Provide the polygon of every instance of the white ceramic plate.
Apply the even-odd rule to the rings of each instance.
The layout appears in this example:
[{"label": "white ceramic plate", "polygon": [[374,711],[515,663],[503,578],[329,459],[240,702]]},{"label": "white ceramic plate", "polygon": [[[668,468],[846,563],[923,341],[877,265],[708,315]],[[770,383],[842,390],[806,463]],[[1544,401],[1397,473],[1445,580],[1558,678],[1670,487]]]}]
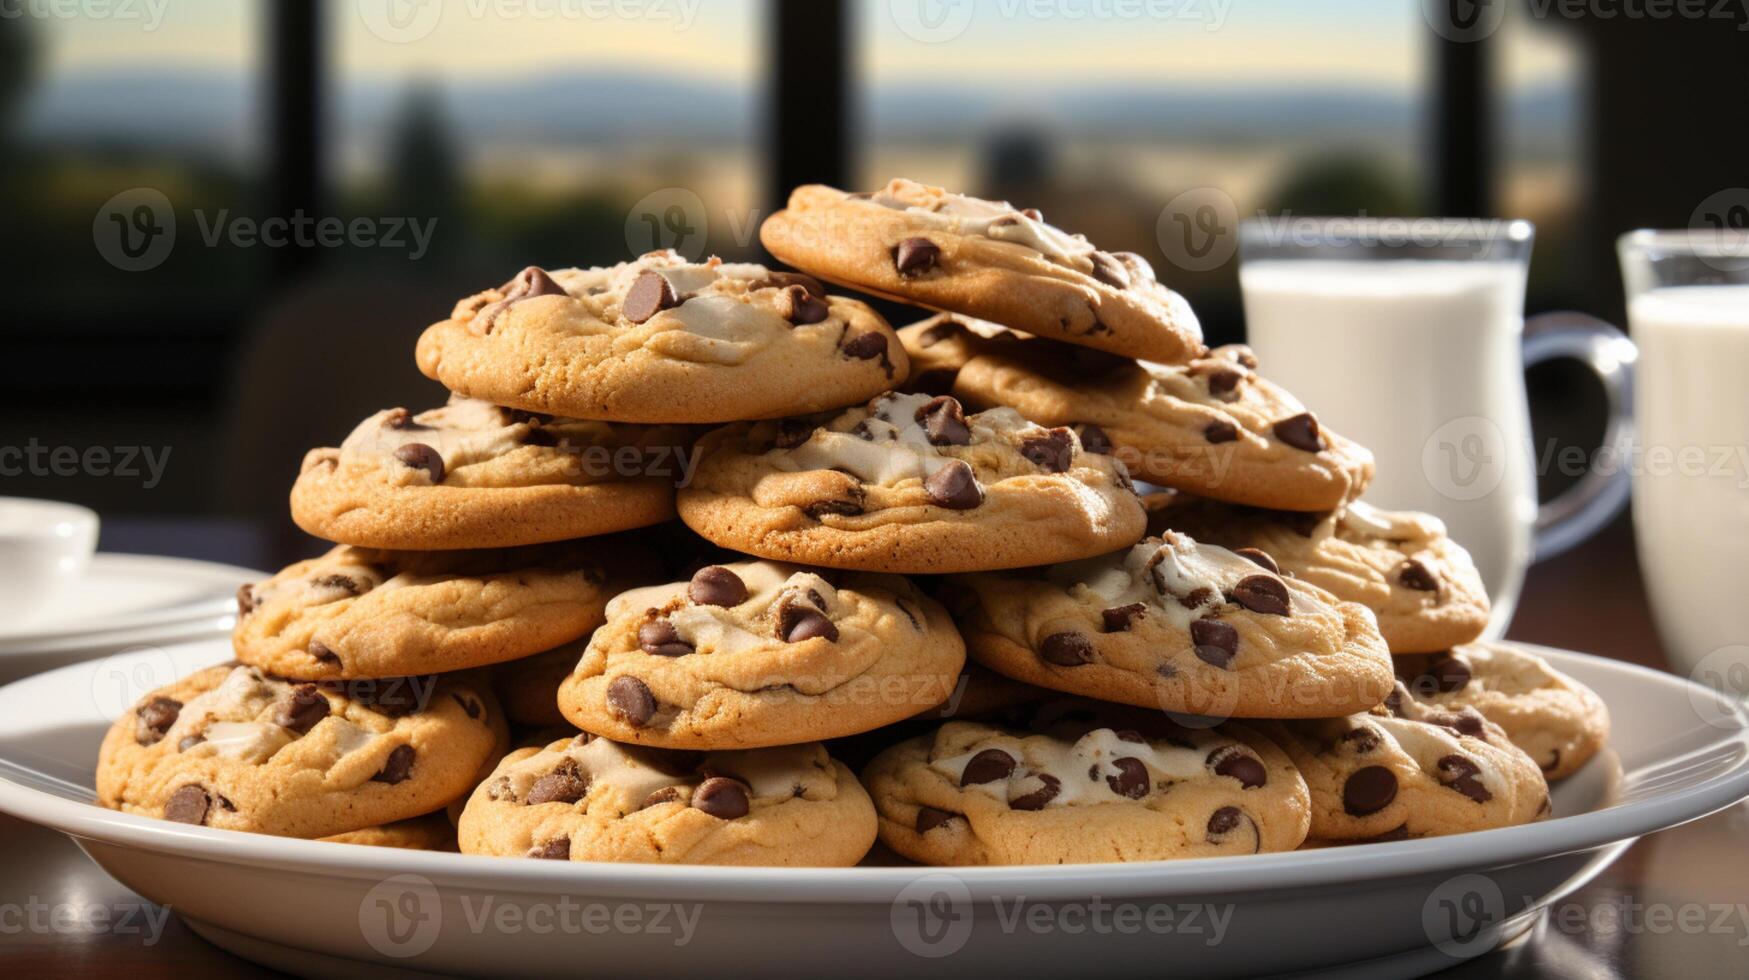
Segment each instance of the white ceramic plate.
[{"label": "white ceramic plate", "polygon": [[141,895],[175,909],[199,934],[246,957],[301,975],[356,975],[367,968],[483,975],[565,976],[695,973],[806,977],[1017,975],[1245,975],[1342,970],[1346,976],[1422,974],[1484,951],[1527,930],[1542,907],[1591,878],[1638,836],[1698,818],[1749,796],[1749,717],[1735,702],[1673,676],[1574,653],[1544,651],[1553,663],[1599,691],[1614,713],[1613,747],[1554,790],[1555,820],[1460,836],[1278,854],[1122,865],[990,868],[745,869],[578,864],[362,848],[190,827],[106,811],[88,803],[96,749],[108,719],[153,687],[230,655],[227,643],[207,642],[74,665],[0,688],[0,810],[69,833],[105,869]]}]

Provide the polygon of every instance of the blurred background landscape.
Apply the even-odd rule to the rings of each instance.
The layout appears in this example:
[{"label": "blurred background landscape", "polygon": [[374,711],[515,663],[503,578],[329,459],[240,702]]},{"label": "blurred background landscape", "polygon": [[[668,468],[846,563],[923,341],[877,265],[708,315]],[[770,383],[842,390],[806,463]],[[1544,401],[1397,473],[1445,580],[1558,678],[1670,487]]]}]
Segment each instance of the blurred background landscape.
[{"label": "blurred background landscape", "polygon": [[[1422,3],[1405,0],[1210,0],[1159,5],[1154,16],[1120,16],[1096,0],[625,0],[617,6],[585,0],[143,0],[97,5],[10,4],[0,22],[0,223],[8,237],[0,385],[0,445],[171,447],[162,482],[28,474],[0,477],[6,494],[61,497],[132,515],[217,515],[284,523],[283,496],[307,447],[334,443],[371,410],[443,398],[412,366],[411,341],[463,296],[503,281],[524,265],[609,265],[658,244],[758,259],[757,223],[777,203],[775,175],[801,174],[871,188],[898,174],[1041,207],[1051,219],[1112,248],[1140,251],[1198,308],[1212,342],[1242,337],[1235,260],[1184,263],[1160,232],[1163,210],[1215,194],[1239,215],[1482,213],[1532,219],[1539,231],[1529,308],[1616,313],[1621,299],[1607,260],[1613,220],[1599,125],[1626,111],[1607,94],[1625,31],[1550,15],[1548,5],[1502,4],[1504,19],[1483,41],[1457,46],[1431,29]],[[106,219],[124,227],[140,216],[113,203],[136,187],[161,191],[175,216],[174,246],[149,268],[132,272],[103,248]],[[237,223],[298,214],[365,222],[370,239],[277,247],[232,236]],[[1538,382],[1539,422],[1583,442],[1597,394],[1555,368]],[[1717,183],[1672,167],[1667,191],[1641,221],[1681,226]],[[1694,37],[1728,37],[1737,24],[1633,26],[1670,35],[1633,47],[1677,65]],[[1453,112],[1487,133],[1480,147],[1451,144]],[[1648,167],[1680,148],[1646,144],[1631,151]],[[797,113],[816,94],[837,111]],[[1453,195],[1472,169],[1480,192]]]}]

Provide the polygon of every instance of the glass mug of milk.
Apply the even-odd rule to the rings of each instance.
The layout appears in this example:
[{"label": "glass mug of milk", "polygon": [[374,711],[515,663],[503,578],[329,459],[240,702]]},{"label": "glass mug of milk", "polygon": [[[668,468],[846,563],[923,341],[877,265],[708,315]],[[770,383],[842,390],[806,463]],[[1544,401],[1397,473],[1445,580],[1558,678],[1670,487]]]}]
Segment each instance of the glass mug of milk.
[{"label": "glass mug of milk", "polygon": [[1657,627],[1673,665],[1710,683],[1726,682],[1742,696],[1749,671],[1749,605],[1743,598],[1743,581],[1749,577],[1749,231],[1636,231],[1619,239],[1618,250],[1627,295],[1630,327],[1640,352],[1636,398],[1638,456],[1635,467],[1634,515],[1639,556]]},{"label": "glass mug of milk", "polygon": [[1248,342],[1256,351],[1262,373],[1294,393],[1330,428],[1374,451],[1376,475],[1364,497],[1376,506],[1434,513],[1474,558],[1494,605],[1489,635],[1499,635],[1511,617],[1527,565],[1576,544],[1606,524],[1626,502],[1629,489],[1625,467],[1592,467],[1571,489],[1539,508],[1524,381],[1525,368],[1555,357],[1575,357],[1595,369],[1612,401],[1606,446],[1620,460],[1632,444],[1628,408],[1633,347],[1618,329],[1572,314],[1563,325],[1526,336],[1523,308],[1533,228],[1528,222],[1491,220],[1292,218],[1249,220],[1240,227],[1241,277]]}]

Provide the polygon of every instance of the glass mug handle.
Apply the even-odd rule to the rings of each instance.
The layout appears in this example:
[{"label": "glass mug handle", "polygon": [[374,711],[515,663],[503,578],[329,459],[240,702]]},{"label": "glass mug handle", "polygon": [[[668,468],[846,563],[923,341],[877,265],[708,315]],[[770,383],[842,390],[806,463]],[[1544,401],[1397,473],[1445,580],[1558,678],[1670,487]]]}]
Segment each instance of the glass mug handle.
[{"label": "glass mug handle", "polygon": [[[1605,388],[1609,417],[1601,448],[1619,462],[1629,459],[1633,441],[1633,368],[1638,349],[1620,329],[1589,315],[1571,312],[1555,312],[1527,318],[1522,351],[1525,370],[1553,359],[1572,358],[1588,366]],[[1604,469],[1592,466],[1577,483],[1557,497],[1540,506],[1535,524],[1535,561],[1546,560],[1582,542],[1608,524],[1628,502],[1630,494],[1629,468],[1624,464]]]}]

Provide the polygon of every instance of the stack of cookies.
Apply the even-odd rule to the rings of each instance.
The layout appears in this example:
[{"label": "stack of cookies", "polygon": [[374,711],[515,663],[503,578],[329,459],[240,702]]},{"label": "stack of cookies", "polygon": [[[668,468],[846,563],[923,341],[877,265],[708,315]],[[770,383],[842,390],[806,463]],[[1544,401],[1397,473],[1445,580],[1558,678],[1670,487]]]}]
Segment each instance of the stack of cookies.
[{"label": "stack of cookies", "polygon": [[[1521,649],[1477,642],[1489,612],[1474,566],[1435,519],[1363,504],[1374,460],[1264,376],[1245,347],[1205,348],[1195,316],[1138,255],[1106,252],[1024,210],[898,179],[872,195],[804,186],[761,229],[765,246],[799,273],[656,252],[608,269],[528,270],[461,303],[419,341],[418,367],[454,392],[444,408],[373,415],[336,448],[311,452],[291,497],[296,521],[337,548],[243,591],[234,666],[211,669],[147,697],[109,732],[98,779],[104,804],[193,824],[368,843],[435,846],[452,813],[463,852],[590,861],[849,866],[880,840],[899,855],[930,864],[1068,863],[1247,853],[1507,826],[1548,815],[1547,780],[1571,773],[1602,746],[1608,722],[1597,697]],[[823,280],[937,311],[897,333],[863,302],[827,293]],[[876,746],[859,779],[847,764]]]}]

